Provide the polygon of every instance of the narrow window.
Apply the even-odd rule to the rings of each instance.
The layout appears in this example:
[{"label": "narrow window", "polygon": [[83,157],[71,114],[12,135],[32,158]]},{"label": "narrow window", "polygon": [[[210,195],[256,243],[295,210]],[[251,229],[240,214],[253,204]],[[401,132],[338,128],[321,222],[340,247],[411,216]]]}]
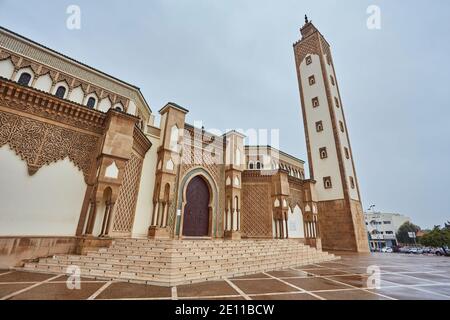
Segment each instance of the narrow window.
[{"label": "narrow window", "polygon": [[249,169],[252,170],[254,169],[254,165],[253,162],[250,162],[249,165]]},{"label": "narrow window", "polygon": [[25,72],[21,74],[18,80],[18,83],[21,85],[28,86],[30,82],[31,78],[31,75],[28,73]]},{"label": "narrow window", "polygon": [[261,169],[261,164],[262,163],[258,162],[256,164],[256,169],[259,170]]},{"label": "narrow window", "polygon": [[312,99],[312,103],[313,107],[318,107],[319,105],[319,101],[318,97],[316,97]]},{"label": "narrow window", "polygon": [[344,132],[344,125],[342,121],[339,121],[340,128],[341,132]]},{"label": "narrow window", "polygon": [[319,132],[323,131],[323,126],[322,121],[317,121],[315,125],[316,125],[316,131]]},{"label": "narrow window", "polygon": [[335,100],[335,104],[338,109],[340,107],[338,99],[336,97],[334,98]]},{"label": "narrow window", "polygon": [[333,76],[331,74],[330,76],[330,80],[332,85],[335,86],[335,81]]},{"label": "narrow window", "polygon": [[311,86],[315,84],[315,78],[313,74],[312,77],[311,75],[308,79],[309,81],[309,85],[311,85]]},{"label": "narrow window", "polygon": [[349,151],[347,147],[344,147],[344,150],[345,156],[348,160],[350,158],[349,153]]},{"label": "narrow window", "polygon": [[350,180],[350,184],[352,189],[356,188],[355,187],[354,179],[351,175],[349,178]]},{"label": "narrow window", "polygon": [[329,189],[333,187],[332,186],[331,177],[327,176],[329,177],[325,177],[323,178],[324,186],[325,189]]},{"label": "narrow window", "polygon": [[55,96],[62,99],[64,98],[66,92],[66,88],[63,86],[59,86],[56,91]]},{"label": "narrow window", "polygon": [[95,98],[91,97],[90,97],[87,102],[87,107],[92,108],[94,108],[96,103],[96,102]]},{"label": "narrow window", "polygon": [[310,65],[312,63],[312,59],[311,56],[307,56],[306,59],[306,65]]},{"label": "narrow window", "polygon": [[319,149],[320,157],[322,159],[323,159],[327,158],[327,152],[326,147],[323,147]]}]

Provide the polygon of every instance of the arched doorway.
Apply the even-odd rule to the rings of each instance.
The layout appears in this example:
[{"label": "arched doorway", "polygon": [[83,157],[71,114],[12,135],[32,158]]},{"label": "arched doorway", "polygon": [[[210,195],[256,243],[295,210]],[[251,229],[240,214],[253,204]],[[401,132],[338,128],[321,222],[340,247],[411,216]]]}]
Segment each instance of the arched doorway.
[{"label": "arched doorway", "polygon": [[189,183],[186,189],[186,202],[183,215],[183,236],[208,236],[209,230],[210,193],[208,183],[200,176],[194,176]]}]

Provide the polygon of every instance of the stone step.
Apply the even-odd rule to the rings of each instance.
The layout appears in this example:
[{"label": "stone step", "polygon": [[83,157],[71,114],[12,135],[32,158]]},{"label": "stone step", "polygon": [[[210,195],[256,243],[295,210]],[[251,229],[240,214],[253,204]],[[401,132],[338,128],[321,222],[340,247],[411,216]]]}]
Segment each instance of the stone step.
[{"label": "stone step", "polygon": [[[149,261],[126,259],[113,259],[106,257],[99,258],[83,256],[56,256],[53,258],[44,259],[41,261],[50,264],[56,264],[60,263],[77,265],[82,266],[86,266],[111,265],[128,265],[133,267],[135,269],[144,268],[151,269],[149,268],[158,269],[158,268],[175,269],[190,267],[201,266],[207,264],[211,265],[216,264],[230,263],[231,264],[239,264],[240,261],[249,262],[277,261],[281,256],[275,253],[266,253],[244,259],[224,257],[213,259],[198,259],[191,261],[179,262],[175,261],[163,262],[159,260]],[[289,256],[295,257],[298,259],[307,259],[309,255],[293,254]],[[325,257],[325,255],[317,254],[316,258],[320,258]]]},{"label": "stone step", "polygon": [[126,248],[128,249],[114,247],[108,248],[103,248],[97,251],[92,251],[87,253],[113,253],[135,255],[157,256],[161,256],[167,254],[174,256],[195,256],[200,255],[223,254],[229,253],[232,254],[249,254],[267,251],[277,252],[278,251],[284,251],[301,250],[309,252],[313,252],[313,250],[306,246],[299,246],[294,248],[291,246],[286,247],[276,247],[269,250],[257,249],[250,249],[246,248],[241,250],[231,249],[222,249],[200,250],[185,250],[181,249],[161,251],[155,251],[148,248],[137,249],[133,248]]},{"label": "stone step", "polygon": [[161,285],[174,285],[197,282],[281,269],[295,266],[335,260],[335,256],[308,246],[295,240],[244,240],[236,241],[214,240],[163,240],[141,239],[115,239],[110,247],[88,252],[86,255],[56,255],[52,258],[44,258],[35,263],[26,263],[22,270],[38,272],[57,273],[66,273],[68,266],[79,266],[82,276],[87,277]]}]

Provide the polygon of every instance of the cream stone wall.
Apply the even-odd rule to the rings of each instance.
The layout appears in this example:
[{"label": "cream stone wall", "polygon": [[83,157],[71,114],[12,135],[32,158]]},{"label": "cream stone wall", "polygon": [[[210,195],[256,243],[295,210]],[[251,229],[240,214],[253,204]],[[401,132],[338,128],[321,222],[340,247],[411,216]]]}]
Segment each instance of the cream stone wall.
[{"label": "cream stone wall", "polygon": [[74,236],[76,229],[86,188],[82,172],[80,171],[67,159],[43,167],[33,176],[28,175],[26,163],[19,158],[10,148],[6,145],[0,148],[0,236],[20,236],[24,235],[33,236]]},{"label": "cream stone wall", "polygon": [[14,66],[11,60],[10,59],[7,59],[0,61],[0,77],[10,79],[14,71]]},{"label": "cream stone wall", "polygon": [[70,92],[69,97],[68,99],[72,101],[80,104],[83,102],[84,94],[84,93],[81,87],[77,87]]},{"label": "cream stone wall", "polygon": [[130,101],[129,104],[127,111],[127,113],[131,114],[132,115],[136,115],[137,113],[137,108],[134,102],[132,101]]},{"label": "cream stone wall", "polygon": [[111,106],[111,101],[107,98],[105,98],[101,100],[98,105],[98,110],[105,112],[107,112]]},{"label": "cream stone wall", "polygon": [[38,78],[37,79],[34,85],[35,88],[42,91],[49,92],[52,86],[52,81],[51,77],[47,74],[43,75]]},{"label": "cream stone wall", "polygon": [[160,140],[158,137],[147,135],[152,144],[152,146],[146,155],[144,160],[137,201],[135,217],[132,232],[132,237],[146,237],[148,233],[148,229],[151,223],[151,217],[153,210],[153,195],[155,182],[157,154],[157,150],[160,145]]},{"label": "cream stone wall", "polygon": [[[322,70],[320,63],[320,59],[318,55],[311,55],[312,61],[311,65],[306,65],[306,59],[303,60],[300,66],[300,73],[304,95],[305,109],[308,126],[308,133],[310,142],[312,163],[314,174],[314,178],[317,182],[316,187],[319,201],[334,200],[343,198],[343,187],[341,181],[337,152],[332,127],[332,122],[329,110]],[[333,188],[329,189],[324,189],[323,177],[331,176]],[[326,146],[328,158],[324,159],[320,159],[319,148]],[[323,131],[316,132],[315,122],[322,121],[323,125]],[[320,106],[313,108],[311,100],[318,96]],[[310,87],[308,78],[313,74],[315,77],[316,83]]]},{"label": "cream stone wall", "polygon": [[[338,98],[340,107],[338,108],[334,105],[334,108],[336,120],[336,128],[338,128],[339,136],[340,141],[342,150],[341,151],[347,183],[348,183],[350,197],[355,200],[359,201],[358,193],[356,184],[355,171],[353,167],[352,158],[352,153],[348,160],[345,155],[344,147],[348,148],[350,154],[349,139],[347,129],[345,125],[342,101],[338,90],[337,81],[333,66],[326,63],[326,69],[327,79],[332,96],[333,102],[334,103],[334,97]],[[354,178],[355,184],[355,188],[352,189],[350,183],[350,176]],[[339,122],[340,120],[344,125],[344,132],[341,132]],[[330,74],[334,79],[335,85],[332,85],[330,78]],[[327,61],[327,57],[325,54],[324,57],[325,61]]]},{"label": "cream stone wall", "polygon": [[296,206],[295,206],[294,210],[289,209],[288,214],[288,232],[289,238],[304,238],[304,232],[303,215],[301,210],[298,205]]}]

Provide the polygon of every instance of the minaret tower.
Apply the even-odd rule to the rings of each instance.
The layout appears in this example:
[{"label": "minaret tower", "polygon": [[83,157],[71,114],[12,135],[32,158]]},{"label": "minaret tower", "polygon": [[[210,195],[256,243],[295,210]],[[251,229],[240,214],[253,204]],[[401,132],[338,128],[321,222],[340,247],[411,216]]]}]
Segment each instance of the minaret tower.
[{"label": "minaret tower", "polygon": [[310,174],[310,178],[316,181],[315,186],[318,199],[320,235],[322,239],[322,245],[324,249],[357,251],[362,252],[368,252],[368,243],[360,195],[343,107],[329,45],[323,36],[305,15],[305,24],[300,30],[302,38],[294,44],[294,49],[307,148]]}]

